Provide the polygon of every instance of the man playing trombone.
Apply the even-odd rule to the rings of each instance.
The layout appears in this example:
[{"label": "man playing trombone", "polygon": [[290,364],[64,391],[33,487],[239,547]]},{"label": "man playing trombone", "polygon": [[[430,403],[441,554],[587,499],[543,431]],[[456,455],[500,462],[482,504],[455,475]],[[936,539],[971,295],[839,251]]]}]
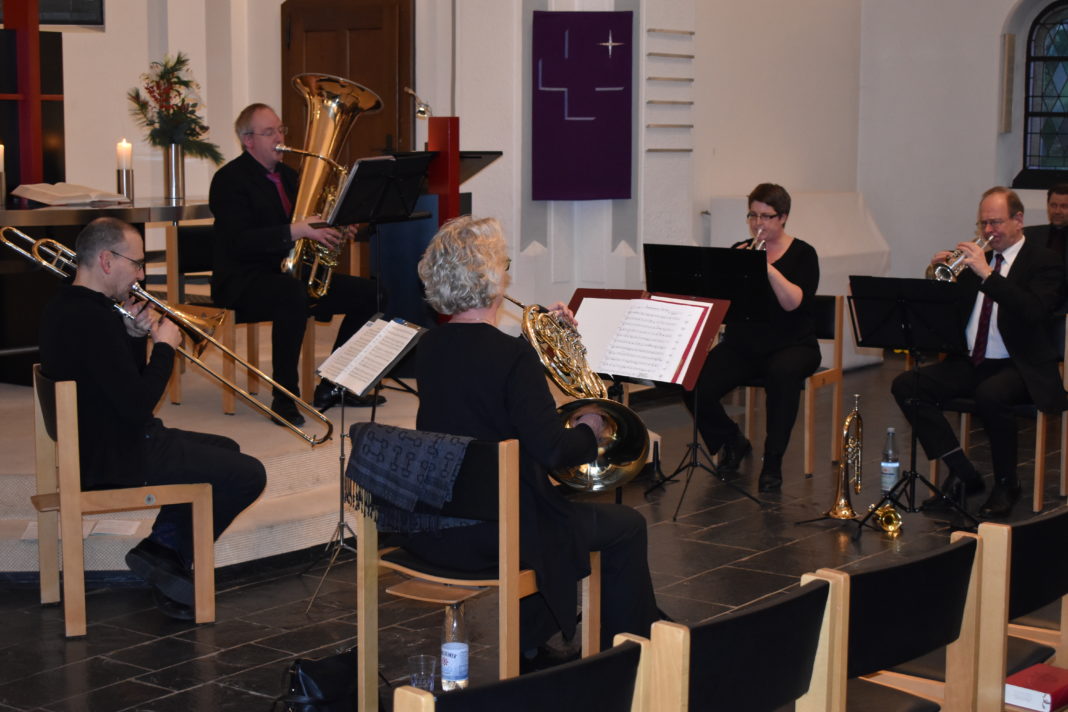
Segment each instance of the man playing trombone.
[{"label": "man playing trombone", "polygon": [[[1042,245],[1025,239],[1023,232],[1024,207],[1015,191],[995,186],[984,193],[979,207],[977,229],[989,241],[989,254],[974,242],[960,242],[964,268],[956,281],[976,292],[966,330],[968,356],[957,356],[896,376],[892,386],[893,396],[912,425],[929,459],[941,458],[950,470],[942,489],[954,500],[985,490],[983,480],[961,448],[958,440],[940,408],[953,397],[973,397],[990,444],[995,487],[979,511],[981,517],[1006,517],[1021,494],[1017,473],[1017,428],[1012,406],[1032,402],[1043,412],[1060,413],[1067,405],[1058,370],[1058,355],[1053,338],[1050,316],[1062,297],[1065,269],[1057,255]],[[946,250],[933,256],[932,265],[944,264],[951,254]],[[923,504],[928,509],[939,508],[945,502],[934,496]]]},{"label": "man playing trombone", "polygon": [[[237,443],[226,437],[167,428],[152,413],[167,385],[182,336],[177,326],[143,302],[131,303],[130,288],[145,275],[143,239],[131,225],[113,218],[98,218],[85,227],[76,238],[77,269],[73,284],[63,286],[44,311],[40,333],[40,351],[43,374],[56,381],[74,380],[77,385],[81,476],[84,489],[191,483],[212,484],[214,536],[216,540],[237,515],[257,499],[265,485],[265,469],[257,459],[241,453]],[[189,570],[193,559],[191,509],[188,505],[162,506],[149,536],[126,554],[126,564],[152,586],[157,608],[172,618],[193,620],[193,585]],[[146,364],[144,336],[151,335],[153,346]],[[121,302],[130,316],[125,319],[114,306]]]}]

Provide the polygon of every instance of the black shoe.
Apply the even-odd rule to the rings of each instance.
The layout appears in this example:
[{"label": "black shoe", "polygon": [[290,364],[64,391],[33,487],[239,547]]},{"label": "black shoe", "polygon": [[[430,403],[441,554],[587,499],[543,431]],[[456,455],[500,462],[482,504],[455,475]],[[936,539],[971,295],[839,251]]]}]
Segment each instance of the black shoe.
[{"label": "black shoe", "polygon": [[750,442],[741,431],[736,431],[733,437],[728,440],[723,446],[719,460],[717,469],[722,473],[732,472],[737,471],[742,459],[752,452],[752,446]]},{"label": "black shoe", "polygon": [[[299,427],[305,423],[305,419],[296,405],[293,400],[286,396],[275,396],[272,400],[271,409],[279,416],[287,421],[294,426]],[[270,419],[277,425],[284,426],[284,424],[277,416]]]},{"label": "black shoe", "polygon": [[580,659],[581,651],[560,651],[545,645],[540,645],[536,656],[529,658],[525,656],[520,658],[520,673],[525,674],[547,669]]},{"label": "black shoe", "polygon": [[335,388],[333,384],[322,380],[315,390],[313,405],[316,410],[322,412],[343,402],[346,407],[370,407],[383,404],[387,401],[383,396],[371,394],[364,396],[358,396],[346,390]]},{"label": "black shoe", "polygon": [[[977,472],[974,477],[963,480],[950,473],[941,489],[951,500],[963,506],[965,497],[983,492],[986,488],[985,483]],[[922,511],[948,512],[952,510],[949,504],[939,495],[932,495],[921,504]]]},{"label": "black shoe", "polygon": [[183,621],[191,621],[195,620],[195,612],[192,606],[183,604],[170,598],[158,589],[152,588],[153,600],[157,608],[166,616],[173,619]]},{"label": "black shoe", "polygon": [[781,472],[770,472],[762,471],[759,476],[758,481],[758,490],[762,493],[771,493],[781,491],[782,480],[782,476]]},{"label": "black shoe", "polygon": [[192,577],[176,552],[149,539],[144,539],[126,554],[125,562],[132,571],[168,598],[179,604],[190,606],[194,604],[194,589]]},{"label": "black shoe", "polygon": [[1021,495],[1021,487],[1017,484],[1010,484],[996,483],[989,497],[979,510],[979,516],[985,518],[1003,518],[1008,516]]}]

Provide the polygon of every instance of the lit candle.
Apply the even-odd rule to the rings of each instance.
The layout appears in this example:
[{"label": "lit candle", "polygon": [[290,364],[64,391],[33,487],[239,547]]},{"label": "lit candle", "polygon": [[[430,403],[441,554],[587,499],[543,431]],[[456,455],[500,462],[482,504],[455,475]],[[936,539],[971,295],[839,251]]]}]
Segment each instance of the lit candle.
[{"label": "lit candle", "polygon": [[127,170],[132,169],[132,145],[123,138],[117,145],[116,150],[117,164],[118,170]]},{"label": "lit candle", "polygon": [[4,173],[4,145],[0,143],[0,173]]}]

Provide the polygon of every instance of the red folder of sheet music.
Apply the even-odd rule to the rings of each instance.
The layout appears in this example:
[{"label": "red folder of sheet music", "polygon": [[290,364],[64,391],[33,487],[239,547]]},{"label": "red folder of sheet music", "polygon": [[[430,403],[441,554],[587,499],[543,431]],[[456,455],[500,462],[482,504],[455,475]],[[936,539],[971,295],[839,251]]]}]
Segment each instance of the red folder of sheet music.
[{"label": "red folder of sheet music", "polygon": [[590,367],[599,374],[641,381],[681,384],[687,391],[695,386],[709,348],[729,307],[730,301],[630,290],[577,289],[569,304],[576,317]]},{"label": "red folder of sheet music", "polygon": [[1005,691],[1005,703],[1043,712],[1051,712],[1068,704],[1068,670],[1045,664],[1036,664],[1006,678]]}]

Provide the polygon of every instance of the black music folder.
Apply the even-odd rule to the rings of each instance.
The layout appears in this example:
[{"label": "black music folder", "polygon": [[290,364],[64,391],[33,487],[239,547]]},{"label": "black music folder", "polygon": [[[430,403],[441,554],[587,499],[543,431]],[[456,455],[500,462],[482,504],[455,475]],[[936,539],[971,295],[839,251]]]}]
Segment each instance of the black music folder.
[{"label": "black music folder", "polygon": [[767,276],[766,252],[728,248],[657,244],[644,244],[646,287],[649,291],[716,299],[728,300],[731,305],[724,322],[728,324],[746,321],[766,321],[768,317],[768,306],[773,295]]}]

